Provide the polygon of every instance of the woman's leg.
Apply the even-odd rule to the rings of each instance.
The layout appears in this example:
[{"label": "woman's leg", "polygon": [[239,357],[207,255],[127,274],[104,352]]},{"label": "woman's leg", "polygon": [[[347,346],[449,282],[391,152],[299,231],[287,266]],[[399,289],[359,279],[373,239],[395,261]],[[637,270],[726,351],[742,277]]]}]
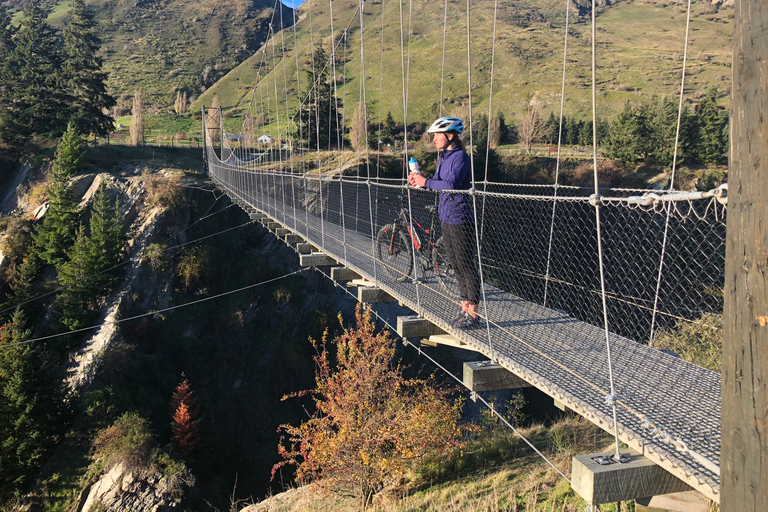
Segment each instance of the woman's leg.
[{"label": "woman's leg", "polygon": [[471,225],[462,225],[442,224],[443,237],[448,258],[455,271],[461,302],[468,302],[468,309],[479,304],[479,276],[474,256],[475,250],[474,232]]}]

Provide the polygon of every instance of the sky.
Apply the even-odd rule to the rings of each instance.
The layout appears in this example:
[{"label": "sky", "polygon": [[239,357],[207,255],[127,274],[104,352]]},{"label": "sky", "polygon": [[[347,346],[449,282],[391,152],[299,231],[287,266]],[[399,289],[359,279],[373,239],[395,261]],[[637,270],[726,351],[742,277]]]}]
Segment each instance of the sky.
[{"label": "sky", "polygon": [[305,1],[303,0],[282,0],[282,1],[285,5],[289,7],[294,8],[300,5]]}]

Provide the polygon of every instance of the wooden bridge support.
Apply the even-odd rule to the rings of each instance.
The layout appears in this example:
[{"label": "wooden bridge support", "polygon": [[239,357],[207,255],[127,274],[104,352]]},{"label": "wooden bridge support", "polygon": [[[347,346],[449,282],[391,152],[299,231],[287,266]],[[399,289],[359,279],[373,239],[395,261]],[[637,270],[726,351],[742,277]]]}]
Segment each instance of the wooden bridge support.
[{"label": "wooden bridge support", "polygon": [[315,252],[307,254],[300,254],[300,265],[304,267],[309,266],[325,266],[338,265],[337,261],[333,258],[323,253]]},{"label": "wooden bridge support", "polygon": [[526,387],[531,387],[531,384],[512,373],[500,365],[491,361],[477,361],[475,362],[465,362],[463,366],[463,382],[468,389],[473,392],[492,391],[504,389],[514,389]]},{"label": "wooden bridge support", "polygon": [[768,508],[768,422],[765,415],[768,409],[768,259],[768,111],[768,3],[764,0],[736,0],[734,14],[731,108],[731,138],[729,176],[723,326],[721,441],[721,506],[723,512],[761,512]]},{"label": "wooden bridge support", "polygon": [[420,343],[423,346],[436,347],[439,345],[449,346],[457,348],[468,349],[470,348],[462,341],[449,334],[438,334],[434,335],[430,335],[428,339],[422,339]]},{"label": "wooden bridge support", "polygon": [[635,512],[710,512],[709,500],[700,493],[696,491],[690,491],[661,495],[648,498],[640,498],[635,500]]},{"label": "wooden bridge support", "polygon": [[307,255],[313,253],[315,250],[314,244],[304,242],[302,243],[297,243],[296,246],[296,251],[301,255]]},{"label": "wooden bridge support", "polygon": [[428,320],[417,315],[411,315],[409,316],[397,316],[397,332],[402,338],[417,337],[427,337],[438,334],[443,334],[446,332]]},{"label": "wooden bridge support", "polygon": [[572,459],[572,487],[589,505],[597,505],[679,492],[690,491],[690,487],[672,474],[645,457],[635,452],[625,454],[631,457],[628,462],[602,465],[595,460],[599,457],[610,459],[613,453],[599,453],[577,456]]},{"label": "wooden bridge support", "polygon": [[291,233],[291,229],[283,228],[279,228],[275,229],[275,233],[277,237],[282,238]]},{"label": "wooden bridge support", "polygon": [[349,281],[362,278],[359,274],[351,269],[344,267],[332,267],[330,277],[334,281]]},{"label": "wooden bridge support", "polygon": [[382,302],[396,302],[396,299],[389,295],[387,292],[380,288],[376,287],[358,286],[358,300],[359,302],[368,304]]},{"label": "wooden bridge support", "polygon": [[295,234],[290,233],[290,234],[285,235],[285,236],[284,240],[289,244],[293,244],[302,243],[304,242],[304,238],[302,236]]}]

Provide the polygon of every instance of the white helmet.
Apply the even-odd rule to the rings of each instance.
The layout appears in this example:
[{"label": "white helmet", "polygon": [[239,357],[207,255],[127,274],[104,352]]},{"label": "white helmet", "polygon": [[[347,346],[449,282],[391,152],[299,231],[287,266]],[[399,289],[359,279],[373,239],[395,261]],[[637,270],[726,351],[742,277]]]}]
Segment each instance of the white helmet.
[{"label": "white helmet", "polygon": [[454,117],[443,117],[436,120],[429,128],[426,132],[433,133],[455,131],[462,135],[464,127],[462,120]]}]

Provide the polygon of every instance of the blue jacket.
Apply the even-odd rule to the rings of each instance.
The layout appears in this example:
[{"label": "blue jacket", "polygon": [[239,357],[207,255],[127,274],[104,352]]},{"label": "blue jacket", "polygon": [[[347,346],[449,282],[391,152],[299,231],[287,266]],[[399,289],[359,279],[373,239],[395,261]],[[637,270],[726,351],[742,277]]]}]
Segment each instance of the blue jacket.
[{"label": "blue jacket", "polygon": [[[471,186],[471,163],[469,155],[462,149],[456,148],[442,152],[438,156],[437,171],[434,177],[426,180],[425,188],[435,190],[469,190]],[[439,200],[439,217],[442,222],[448,224],[471,224],[473,220],[471,213],[471,208],[468,194],[459,194],[441,193]]]}]

